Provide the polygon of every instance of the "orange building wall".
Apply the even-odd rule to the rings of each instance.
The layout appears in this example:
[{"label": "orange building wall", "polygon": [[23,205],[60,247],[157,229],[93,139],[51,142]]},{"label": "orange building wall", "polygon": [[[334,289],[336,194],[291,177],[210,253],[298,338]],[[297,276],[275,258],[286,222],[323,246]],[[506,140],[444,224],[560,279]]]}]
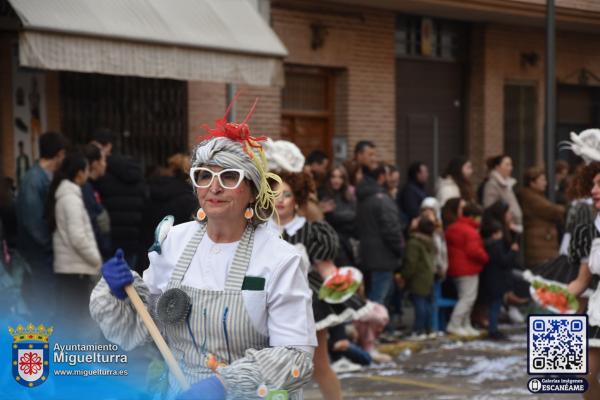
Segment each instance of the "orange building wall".
[{"label": "orange building wall", "polygon": [[[347,132],[335,132],[347,135],[348,140],[348,149],[351,154],[356,142],[363,139],[370,139],[377,143],[381,159],[394,162],[395,158],[395,69],[394,46],[394,12],[355,8],[340,8],[340,10],[354,12],[346,15],[321,14],[309,11],[272,7],[272,24],[273,28],[288,50],[289,55],[285,61],[290,64],[333,68],[345,70],[344,78],[346,89],[338,93],[338,102],[343,100],[345,110],[337,109],[336,123],[341,127],[345,127]],[[325,26],[326,32],[323,46],[315,50],[311,48],[311,26],[314,22]]]}]

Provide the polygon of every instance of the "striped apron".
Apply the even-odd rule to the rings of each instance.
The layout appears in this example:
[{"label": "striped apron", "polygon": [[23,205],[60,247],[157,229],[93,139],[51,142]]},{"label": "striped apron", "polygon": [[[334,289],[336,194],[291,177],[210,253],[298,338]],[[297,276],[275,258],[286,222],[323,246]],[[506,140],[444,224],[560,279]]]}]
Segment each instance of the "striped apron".
[{"label": "striped apron", "polygon": [[[249,224],[245,230],[238,246],[226,280],[224,291],[203,290],[180,284],[206,231],[206,223],[200,223],[198,229],[187,244],[178,261],[166,289],[178,288],[186,292],[190,297],[192,306],[187,320],[174,325],[165,326],[166,339],[189,383],[193,384],[215,373],[208,367],[213,357],[220,364],[229,364],[243,357],[246,350],[251,349],[259,350],[269,346],[269,338],[258,332],[254,327],[246,311],[241,289],[253,248],[254,228]],[[174,377],[169,375],[171,397],[181,389]]]}]

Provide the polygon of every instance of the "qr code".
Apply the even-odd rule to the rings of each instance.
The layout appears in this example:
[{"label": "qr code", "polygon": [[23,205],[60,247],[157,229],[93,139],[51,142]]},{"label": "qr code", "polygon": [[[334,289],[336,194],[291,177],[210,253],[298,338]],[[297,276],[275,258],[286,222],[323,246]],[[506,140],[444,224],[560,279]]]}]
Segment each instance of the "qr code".
[{"label": "qr code", "polygon": [[528,329],[528,374],[587,374],[587,316],[583,315],[530,315]]}]

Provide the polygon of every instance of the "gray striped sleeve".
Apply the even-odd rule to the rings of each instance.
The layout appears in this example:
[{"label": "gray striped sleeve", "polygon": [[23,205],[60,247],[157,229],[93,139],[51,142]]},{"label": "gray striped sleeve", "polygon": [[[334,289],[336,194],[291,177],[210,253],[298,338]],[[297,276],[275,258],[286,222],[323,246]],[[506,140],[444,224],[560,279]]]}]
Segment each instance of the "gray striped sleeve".
[{"label": "gray striped sleeve", "polygon": [[578,267],[582,262],[586,262],[590,251],[595,229],[591,223],[579,225],[575,228],[569,245],[569,263]]},{"label": "gray striped sleeve", "polygon": [[307,252],[312,261],[317,260],[333,260],[337,255],[339,247],[339,242],[337,232],[325,221],[317,221],[310,224]]},{"label": "gray striped sleeve", "polygon": [[[102,277],[93,290],[91,295],[89,308],[91,316],[99,325],[106,339],[122,347],[126,350],[130,350],[144,343],[150,339],[149,334],[141,319],[133,307],[129,298],[121,301],[112,295],[106,281]],[[147,304],[152,302],[149,291],[141,278],[136,272],[132,271],[134,275],[134,286],[143,302]]]},{"label": "gray striped sleeve", "polygon": [[217,370],[225,382],[229,397],[242,399],[255,398],[259,387],[263,385],[269,390],[287,390],[290,394],[290,398],[301,398],[301,388],[312,378],[313,368],[313,356],[308,352],[292,347],[271,347],[260,350],[251,349],[246,351],[244,358],[238,360],[226,367],[222,367]]}]

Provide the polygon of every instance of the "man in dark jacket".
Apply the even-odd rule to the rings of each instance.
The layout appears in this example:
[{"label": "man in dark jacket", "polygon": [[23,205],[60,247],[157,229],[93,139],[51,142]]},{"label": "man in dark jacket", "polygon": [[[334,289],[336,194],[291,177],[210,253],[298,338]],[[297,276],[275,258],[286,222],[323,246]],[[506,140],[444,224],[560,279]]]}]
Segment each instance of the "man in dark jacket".
[{"label": "man in dark jacket", "polygon": [[354,158],[358,165],[362,168],[366,168],[370,170],[377,168],[377,155],[375,143],[367,140],[362,140],[357,143],[355,147]]},{"label": "man in dark jacket", "polygon": [[109,213],[111,226],[110,227],[113,254],[117,248],[122,248],[129,265],[139,272],[147,267],[147,260],[138,260],[137,254],[140,248],[141,229],[144,206],[146,198],[146,191],[142,167],[136,160],[126,156],[112,153],[114,135],[110,130],[103,129],[94,133],[92,144],[97,144],[104,152],[107,157],[107,168],[104,177],[92,183],[99,193],[103,204]]},{"label": "man in dark jacket", "polygon": [[24,296],[32,312],[49,317],[53,314],[54,283],[52,234],[48,226],[45,212],[49,188],[53,175],[60,167],[64,158],[68,142],[64,136],[55,132],[47,132],[39,137],[39,149],[40,159],[24,176],[18,189],[16,207],[18,230],[17,247],[21,255],[29,265],[31,269],[31,275],[25,278],[23,285]]},{"label": "man in dark jacket", "polygon": [[408,171],[408,180],[406,184],[400,192],[397,198],[398,205],[407,218],[406,224],[408,224],[419,215],[422,202],[427,196],[426,187],[429,177],[429,172],[427,166],[421,162],[415,162],[410,165]]},{"label": "man in dark jacket", "polygon": [[83,147],[83,151],[89,166],[89,179],[81,188],[84,203],[90,219],[98,247],[103,259],[106,260],[113,256],[110,234],[110,218],[108,212],[102,204],[99,193],[94,188],[92,183],[103,177],[106,172],[106,157],[103,151],[95,144],[89,144]]},{"label": "man in dark jacket", "polygon": [[191,221],[199,206],[198,202],[191,185],[188,180],[188,175],[182,170],[172,170],[172,175],[166,176],[159,176],[148,178],[147,182],[149,197],[144,210],[144,215],[142,227],[142,254],[139,256],[143,256],[154,241],[154,231],[156,227],[165,216],[169,215],[173,216],[175,225]]},{"label": "man in dark jacket", "polygon": [[394,271],[399,267],[403,252],[403,243],[402,228],[397,207],[393,200],[386,192],[384,187],[385,179],[385,168],[382,164],[374,169],[363,168],[364,177],[357,187],[357,196],[358,202],[356,226],[360,244],[360,252],[362,263],[361,268],[371,276],[371,286],[368,297],[373,301],[383,304],[392,287]]}]

